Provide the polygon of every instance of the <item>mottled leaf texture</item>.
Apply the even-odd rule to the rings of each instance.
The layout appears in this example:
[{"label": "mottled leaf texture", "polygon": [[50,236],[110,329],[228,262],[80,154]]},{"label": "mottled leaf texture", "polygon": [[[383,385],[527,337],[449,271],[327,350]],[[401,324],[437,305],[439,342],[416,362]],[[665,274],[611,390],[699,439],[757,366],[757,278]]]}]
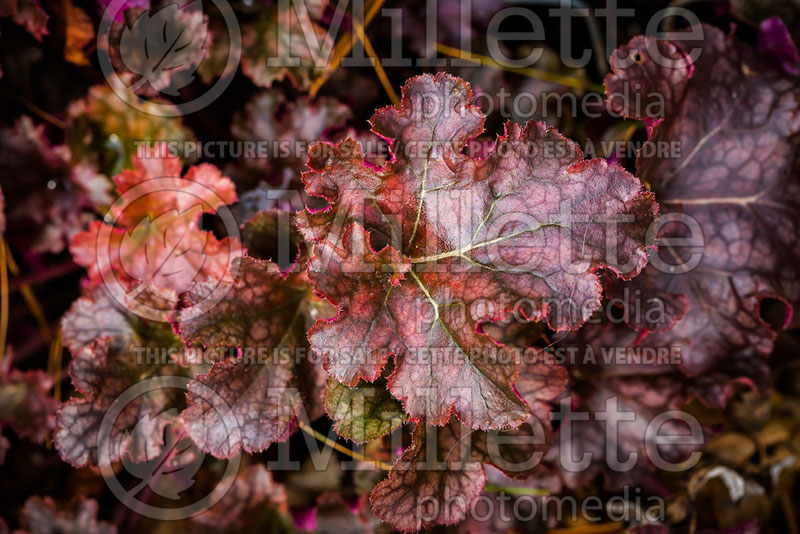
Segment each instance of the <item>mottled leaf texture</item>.
[{"label": "mottled leaf texture", "polygon": [[53,384],[52,380],[45,372],[37,370],[23,372],[16,370],[12,370],[0,379],[0,424],[9,426],[18,436],[27,438],[37,443],[43,443],[53,429],[55,423],[56,401],[50,394]]},{"label": "mottled leaf texture", "polygon": [[[464,445],[469,441],[461,442],[463,426],[454,422],[442,427],[428,426],[423,423],[418,424],[412,435],[412,443],[394,465],[388,478],[375,487],[369,499],[376,515],[396,529],[407,532],[438,524],[454,524],[464,519],[470,508],[482,492],[486,479],[481,462],[473,461],[470,454],[464,451]],[[428,428],[431,435],[425,435]]]},{"label": "mottled leaf texture", "polygon": [[118,348],[122,348],[132,341],[134,333],[130,319],[115,301],[109,297],[104,288],[99,287],[89,297],[82,297],[75,301],[62,319],[61,326],[63,343],[73,353],[86,346],[90,345],[99,338],[106,336],[116,343]]},{"label": "mottled leaf texture", "polygon": [[261,531],[279,534],[287,534],[292,532],[291,521],[288,515],[287,498],[283,487],[274,481],[269,473],[263,465],[258,464],[250,466],[241,472],[231,488],[218,484],[211,496],[213,500],[221,499],[210,509],[192,518],[192,526],[190,531],[198,534],[227,533],[244,533]]},{"label": "mottled leaf texture", "polygon": [[[543,436],[512,431],[528,447],[501,445],[499,439],[513,439],[506,433],[472,431],[454,420],[445,426],[436,426],[419,423],[412,434],[412,442],[395,464],[387,479],[376,486],[369,498],[375,515],[398,530],[408,532],[435,525],[458,523],[464,519],[482,492],[486,482],[486,477],[482,463],[522,466],[528,464],[537,465],[544,453],[546,443]],[[508,474],[527,476],[532,471],[530,467],[521,472],[513,471]],[[491,457],[487,443],[492,443]],[[530,446],[533,441],[538,447]]]},{"label": "mottled leaf texture", "polygon": [[234,238],[217,239],[211,232],[199,228],[201,214],[215,211],[224,205],[235,202],[237,197],[233,183],[209,163],[193,167],[181,178],[181,165],[177,157],[157,150],[148,150],[134,160],[134,168],[116,175],[114,179],[123,201],[113,204],[105,222],[93,221],[87,230],[74,237],[70,249],[76,262],[88,268],[91,281],[97,285],[105,280],[118,280],[131,293],[148,286],[183,293],[195,282],[211,277],[220,280],[225,277],[231,260],[241,253],[240,243]]},{"label": "mottled leaf texture", "polygon": [[[800,229],[800,198],[798,135],[800,128],[800,85],[735,37],[710,26],[694,27],[705,37],[671,42],[637,37],[614,53],[611,62],[613,72],[605,79],[612,105],[627,116],[658,121],[637,161],[638,175],[651,186],[663,209],[659,253],[639,278],[618,284],[614,295],[629,291],[628,305],[663,301],[665,312],[647,320],[630,320],[633,327],[656,332],[642,342],[653,347],[672,345],[680,348],[684,370],[699,375],[730,355],[753,350],[766,354],[770,351],[775,334],[759,315],[762,300],[772,298],[786,305],[786,325],[790,324],[792,307],[800,301],[800,250],[795,239]],[[644,95],[663,94],[662,116],[653,116],[633,104]],[[656,146],[672,146],[669,158],[648,149]],[[626,101],[612,95],[629,95]]]},{"label": "mottled leaf texture", "polygon": [[446,424],[453,410],[464,424],[476,429],[516,427],[528,417],[526,406],[512,388],[518,374],[513,361],[504,361],[496,343],[479,329],[481,322],[501,320],[518,306],[533,320],[545,320],[556,330],[578,328],[600,303],[601,289],[595,271],[606,266],[627,279],[637,274],[646,263],[646,231],[658,211],[652,196],[642,191],[639,181],[621,168],[601,160],[584,161],[579,147],[541,123],[531,122],[524,128],[510,122],[489,158],[478,161],[460,154],[467,141],[481,133],[484,118],[477,108],[468,105],[472,95],[468,84],[457,78],[442,74],[414,77],[404,86],[402,106],[379,109],[371,120],[374,132],[392,141],[393,160],[378,171],[364,164],[361,145],[349,139],[334,146],[322,143],[311,148],[309,165],[313,170],[304,175],[307,193],[327,199],[330,205],[322,211],[305,210],[298,215],[298,227],[305,238],[315,244],[308,272],[317,290],[340,308],[335,320],[318,322],[309,334],[313,349],[322,356],[327,371],[344,385],[355,386],[360,379],[375,381],[392,353],[396,362],[388,387],[410,416],[436,425]]},{"label": "mottled leaf texture", "polygon": [[532,414],[526,422],[511,431],[499,432],[495,430],[485,432],[472,430],[453,419],[443,427],[418,424],[412,435],[412,443],[394,465],[388,477],[373,490],[370,499],[375,514],[394,528],[403,531],[415,531],[432,525],[457,523],[464,519],[483,490],[486,480],[483,464],[493,465],[509,477],[520,479],[528,478],[536,471],[549,445],[551,432],[548,420],[549,407],[546,403],[559,394],[566,385],[567,376],[564,368],[537,358],[522,365],[517,388],[530,407]]},{"label": "mottled leaf texture", "polygon": [[186,344],[199,343],[206,347],[234,347],[240,350],[240,356],[214,363],[207,375],[198,376],[189,386],[188,407],[183,416],[190,434],[203,450],[219,457],[229,458],[243,448],[247,452],[261,452],[272,443],[284,439],[301,404],[295,369],[298,359],[304,355],[308,285],[296,276],[285,280],[274,263],[242,257],[234,267],[239,269],[237,279],[228,287],[197,285],[187,296],[188,303],[205,298],[208,290],[223,290],[226,297],[205,314],[180,323],[181,333]]},{"label": "mottled leaf texture", "polygon": [[[119,460],[127,448],[130,438],[126,430],[135,426],[141,416],[160,411],[161,399],[154,394],[141,397],[124,409],[113,425],[109,436],[104,436],[108,441],[109,455],[99,454],[98,447],[100,426],[107,411],[117,396],[138,381],[140,372],[132,361],[133,355],[123,351],[112,351],[110,337],[102,337],[91,345],[82,348],[74,354],[69,367],[69,373],[76,388],[84,394],[84,398],[74,398],[61,405],[57,414],[56,429],[54,436],[54,443],[63,460],[77,467],[89,464],[103,466]],[[153,433],[152,439],[160,441],[163,430]]]},{"label": "mottled leaf texture", "polygon": [[35,534],[116,534],[117,530],[115,526],[104,521],[97,521],[98,503],[92,499],[78,499],[72,502],[64,510],[59,510],[53,500],[49,497],[31,497],[26,502],[22,511],[21,518],[22,529],[16,532]]}]

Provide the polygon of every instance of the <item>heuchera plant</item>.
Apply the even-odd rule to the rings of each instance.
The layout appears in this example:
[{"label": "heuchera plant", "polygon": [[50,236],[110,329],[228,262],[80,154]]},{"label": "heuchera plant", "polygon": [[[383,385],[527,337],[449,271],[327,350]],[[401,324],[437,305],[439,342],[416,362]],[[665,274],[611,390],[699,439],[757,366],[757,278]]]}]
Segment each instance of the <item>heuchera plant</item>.
[{"label": "heuchera plant", "polygon": [[[79,294],[52,337],[49,372],[28,365],[33,348],[17,344],[28,330],[11,333],[0,320],[0,339],[15,338],[0,365],[0,464],[15,464],[18,437],[38,445],[33,458],[52,445],[65,463],[106,473],[123,468],[150,497],[176,500],[198,481],[212,486],[215,506],[173,527],[198,532],[314,530],[322,532],[389,528],[406,532],[467,521],[460,529],[486,531],[488,522],[469,517],[484,492],[616,493],[632,487],[673,499],[667,522],[704,530],[750,525],[733,508],[786,510],[797,466],[797,364],[764,359],[782,350],[796,356],[797,346],[782,347],[776,330],[797,325],[798,283],[800,92],[792,36],[778,19],[759,20],[758,47],[704,24],[697,33],[634,38],[612,54],[605,85],[609,108],[625,118],[604,132],[610,136],[622,124],[644,140],[631,174],[609,159],[587,159],[576,144],[542,122],[506,123],[497,139],[488,138],[469,83],[446,73],[427,74],[406,80],[399,104],[375,111],[367,133],[358,109],[333,96],[313,96],[328,74],[321,66],[274,67],[269,61],[277,23],[298,21],[289,3],[273,3],[243,19],[242,82],[260,87],[226,122],[153,115],[167,103],[149,97],[192,78],[201,51],[214,57],[197,71],[207,83],[222,74],[218,38],[184,51],[181,70],[145,77],[143,59],[122,54],[145,30],[127,23],[145,12],[149,2],[126,2],[110,45],[115,66],[145,80],[125,99],[109,84],[89,86],[47,126],[22,115],[0,130],[0,164],[7,179],[0,194],[3,318],[7,320],[8,293],[30,298],[37,268],[7,283],[15,252],[29,266],[70,246],[67,273],[86,268]],[[299,513],[291,483],[309,474],[270,472],[275,444],[298,443],[298,428],[332,448],[331,436],[363,447],[352,486],[361,497],[355,511],[350,492],[305,496]],[[83,495],[65,507],[55,493],[17,503],[20,532],[109,532],[138,525],[121,504],[112,525],[109,511]],[[680,438],[696,415],[705,442],[703,463],[670,477],[641,449],[653,446],[648,423],[667,413],[674,415],[658,429]],[[215,157],[133,145],[145,138],[190,144],[230,134],[238,145],[257,140],[305,148],[286,157]],[[44,2],[21,0],[0,8],[1,15],[40,42],[48,33]],[[219,31],[220,19],[172,9],[152,13],[166,24]],[[311,30],[332,46],[326,20],[339,15],[325,1],[307,4]],[[186,388],[146,390],[108,420],[124,394],[153,378],[176,380]],[[615,358],[620,352],[666,348],[681,355],[677,360],[639,363]],[[677,464],[697,454],[696,445],[679,440],[657,444],[661,458]],[[718,477],[732,493],[714,502],[715,527],[701,513]],[[232,487],[218,486],[214,469],[245,456]],[[61,342],[71,355],[67,371],[75,393],[60,403]],[[484,68],[474,78],[487,94],[503,73]],[[75,65],[89,42],[66,27]],[[565,469],[564,455],[583,457],[592,455],[580,469]],[[581,411],[595,415],[570,429],[570,414]],[[629,461],[631,469],[611,473],[610,459]],[[590,143],[594,124],[587,121],[577,131]],[[233,211],[244,224],[220,230]],[[308,61],[317,52],[287,42]],[[332,79],[327,89],[354,90]],[[569,350],[583,359],[554,359]],[[459,2],[444,2],[443,14]]]},{"label": "heuchera plant", "polygon": [[[503,459],[538,459],[521,470],[495,465],[510,477],[527,478],[549,447],[548,403],[566,387],[566,370],[546,358],[518,361],[483,329],[516,313],[558,331],[578,329],[600,303],[602,290],[597,271],[602,269],[625,281],[635,277],[647,264],[648,230],[659,212],[654,198],[631,173],[602,159],[585,160],[577,145],[542,123],[508,124],[487,158],[474,160],[463,153],[468,143],[482,132],[484,120],[465,81],[446,74],[413,77],[404,86],[401,106],[379,109],[371,119],[372,131],[390,142],[392,158],[383,168],[366,163],[360,143],[351,139],[312,146],[303,180],[307,194],[328,202],[323,209],[307,208],[297,214],[297,261],[281,268],[257,248],[278,229],[278,212],[261,212],[242,228],[250,253],[233,260],[228,274],[215,259],[221,247],[217,238],[197,226],[198,211],[180,204],[181,195],[161,196],[158,207],[135,199],[119,205],[115,226],[103,233],[103,222],[76,236],[70,250],[90,271],[88,290],[63,319],[64,342],[74,352],[69,375],[86,398],[69,400],[58,412],[55,444],[64,459],[77,466],[107,464],[127,457],[146,462],[169,424],[178,425],[202,450],[220,458],[262,451],[325,410],[341,436],[358,443],[379,439],[408,420],[416,424],[410,442],[385,479],[373,489],[370,500],[376,516],[403,531],[462,520],[487,483],[483,463],[498,464],[490,443],[498,435],[525,437],[500,444]],[[94,445],[104,412],[119,392],[155,372],[193,377],[181,419],[138,422],[143,414],[181,406],[181,399],[162,393],[142,396],[113,424],[111,456],[99,454]],[[152,152],[114,179],[122,194],[153,176],[173,176],[175,188],[199,181],[227,204],[236,199],[230,182],[209,164],[191,168],[182,179],[177,158]],[[176,337],[169,325],[138,318],[112,301],[99,283],[104,268],[134,273],[131,286],[146,280],[150,296],[172,307]],[[174,364],[158,370],[135,356],[134,346],[175,346]],[[180,357],[191,348],[218,349],[209,370]],[[216,291],[223,297],[203,314],[186,313]],[[100,260],[95,251],[109,247],[108,240],[120,240],[120,255]],[[135,222],[152,211],[165,212],[143,226]],[[212,212],[221,206],[203,198],[199,211]],[[205,392],[210,390],[229,408],[221,411]],[[429,461],[444,461],[443,469],[419,468]],[[179,264],[161,256],[179,248]]]}]

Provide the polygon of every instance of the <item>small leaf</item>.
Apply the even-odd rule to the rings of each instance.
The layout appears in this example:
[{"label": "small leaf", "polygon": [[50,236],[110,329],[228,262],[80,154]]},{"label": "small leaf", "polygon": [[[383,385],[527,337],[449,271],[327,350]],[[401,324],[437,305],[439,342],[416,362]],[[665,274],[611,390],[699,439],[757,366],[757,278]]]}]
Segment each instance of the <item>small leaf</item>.
[{"label": "small leaf", "polygon": [[[163,440],[163,430],[156,425],[137,425],[143,417],[161,413],[176,403],[181,394],[179,390],[159,388],[140,395],[126,405],[111,426],[110,434],[104,437],[108,442],[108,448],[101,456],[97,449],[100,426],[107,411],[120,394],[152,372],[152,366],[142,359],[152,345],[157,351],[172,350],[178,352],[180,346],[169,325],[164,323],[150,323],[147,327],[150,331],[147,338],[134,337],[127,345],[119,339],[104,336],[74,352],[68,368],[73,384],[84,395],[69,400],[61,405],[56,415],[56,429],[54,435],[54,445],[63,459],[78,468],[85,465],[102,466],[118,461],[127,453],[134,462],[144,461],[147,451],[159,449]],[[177,370],[168,366],[160,368],[167,373]],[[140,435],[136,431],[147,431],[146,435]]]},{"label": "small leaf", "polygon": [[[70,249],[76,262],[88,268],[91,281],[97,285],[107,279],[117,279],[131,295],[135,295],[145,289],[172,290],[179,294],[185,292],[195,283],[210,278],[219,281],[227,276],[230,261],[241,253],[241,246],[235,238],[217,239],[211,232],[199,229],[199,220],[202,213],[213,212],[225,204],[235,202],[236,194],[232,182],[211,165],[204,164],[190,168],[183,178],[179,178],[181,165],[177,157],[150,150],[134,161],[134,169],[121,172],[114,180],[123,200],[113,205],[109,215],[113,223],[94,221],[87,230],[74,237]],[[191,187],[199,183],[203,187]]]},{"label": "small leaf", "polygon": [[5,1],[0,8],[0,17],[12,17],[15,23],[25,28],[25,30],[40,42],[44,36],[50,33],[47,28],[47,24],[49,17],[37,0],[14,0],[12,1]]},{"label": "small leaf", "polygon": [[62,319],[61,324],[63,341],[66,347],[74,353],[102,337],[109,337],[118,349],[123,347],[133,340],[134,333],[133,328],[124,312],[116,302],[108,296],[104,288],[100,287],[93,291],[91,296],[82,297],[75,301]]},{"label": "small leaf", "polygon": [[[133,158],[141,153],[140,141],[157,142],[167,140],[173,141],[180,146],[195,139],[194,133],[183,125],[176,108],[172,109],[172,117],[164,117],[159,110],[170,106],[169,102],[156,98],[141,100],[121,84],[105,83],[90,87],[85,98],[72,102],[67,110],[67,122],[66,143],[70,150],[72,159],[89,165],[110,178],[124,169],[134,168]],[[192,154],[181,154],[181,161],[185,163],[193,161]],[[137,107],[131,106],[128,102],[137,98]],[[120,99],[117,93],[126,97]]]},{"label": "small leaf", "polygon": [[55,426],[55,414],[57,402],[50,394],[53,384],[52,379],[42,371],[37,370],[22,372],[15,369],[0,377],[0,423],[7,425],[19,436],[27,438],[37,443],[43,443]]},{"label": "small leaf", "polygon": [[66,38],[64,56],[66,60],[74,64],[82,66],[86,66],[90,64],[87,54],[87,48],[94,42],[95,34],[93,24],[91,18],[81,9],[73,5],[72,1],[66,1],[64,4],[66,8]]},{"label": "small leaf", "polygon": [[[309,18],[310,14],[306,11],[306,2],[293,4],[281,3],[261,10],[259,17],[254,24],[247,24],[242,27],[242,40],[243,52],[241,66],[242,72],[252,80],[255,85],[270,88],[275,82],[288,78],[301,90],[307,89],[311,84],[326,68],[328,55],[333,46],[333,40],[328,31]],[[288,57],[297,58],[299,64],[292,66],[282,66],[288,63]],[[299,18],[295,6],[300,6],[304,12]]]}]

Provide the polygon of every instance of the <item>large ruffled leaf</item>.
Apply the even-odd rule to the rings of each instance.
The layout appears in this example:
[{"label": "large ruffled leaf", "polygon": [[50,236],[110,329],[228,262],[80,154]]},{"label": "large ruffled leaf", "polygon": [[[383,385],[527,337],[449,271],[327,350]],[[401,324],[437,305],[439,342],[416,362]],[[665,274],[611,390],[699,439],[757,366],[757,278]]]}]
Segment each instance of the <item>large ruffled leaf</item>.
[{"label": "large ruffled leaf", "polygon": [[[309,164],[313,170],[304,175],[307,193],[327,199],[331,205],[323,211],[305,210],[298,215],[298,227],[306,239],[316,243],[308,271],[317,291],[339,306],[339,315],[332,321],[318,322],[309,334],[313,349],[323,356],[327,372],[347,386],[376,379],[391,353],[397,362],[388,387],[410,416],[434,424],[445,424],[454,410],[462,422],[475,429],[515,427],[527,418],[526,406],[512,388],[518,374],[513,361],[505,361],[492,339],[480,332],[480,323],[504,318],[518,306],[533,320],[547,320],[554,329],[577,329],[600,303],[601,290],[595,271],[605,266],[630,279],[646,264],[646,233],[657,212],[652,196],[641,191],[640,183],[623,169],[600,160],[584,161],[579,147],[540,123],[529,123],[524,129],[510,122],[488,160],[474,160],[460,154],[467,141],[480,133],[484,120],[478,109],[468,105],[472,92],[462,80],[441,74],[413,78],[405,85],[402,107],[380,109],[371,120],[374,132],[392,140],[393,160],[379,172],[365,165],[361,148],[354,140],[312,147]],[[373,243],[386,243],[388,247],[373,253]]]}]

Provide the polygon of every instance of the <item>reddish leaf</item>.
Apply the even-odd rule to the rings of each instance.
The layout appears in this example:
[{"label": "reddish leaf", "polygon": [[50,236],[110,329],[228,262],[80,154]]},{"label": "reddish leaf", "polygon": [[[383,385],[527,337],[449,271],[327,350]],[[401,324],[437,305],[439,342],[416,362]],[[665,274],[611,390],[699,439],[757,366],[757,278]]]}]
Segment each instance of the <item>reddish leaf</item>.
[{"label": "reddish leaf", "polygon": [[283,168],[288,167],[294,171],[292,179],[299,179],[300,174],[305,168],[306,153],[309,145],[321,139],[330,139],[330,134],[344,129],[351,116],[350,108],[333,98],[321,98],[313,100],[299,96],[296,100],[287,100],[280,92],[265,91],[258,94],[245,105],[242,111],[235,115],[231,128],[232,134],[240,140],[268,142],[268,157],[258,161],[281,173],[287,173]]},{"label": "reddish leaf", "polygon": [[[765,355],[770,351],[775,334],[760,317],[760,305],[764,298],[774,298],[786,304],[786,325],[792,316],[790,307],[800,302],[800,257],[795,239],[800,227],[800,185],[797,180],[797,134],[800,130],[800,85],[758,56],[752,48],[710,26],[701,27],[705,40],[668,42],[638,36],[612,56],[613,73],[605,79],[609,93],[629,94],[629,100],[611,99],[611,104],[628,116],[652,121],[655,117],[633,104],[645,94],[665,94],[663,121],[655,127],[637,162],[638,174],[651,185],[667,216],[685,214],[699,226],[693,233],[684,223],[674,222],[662,227],[659,254],[663,268],[652,263],[638,279],[617,285],[636,294],[636,303],[661,298],[667,311],[661,326],[634,321],[631,326],[657,332],[643,342],[651,346],[679,346],[685,370],[698,376],[732,354],[755,349]],[[702,231],[704,246],[668,244],[663,239],[699,236]],[[680,147],[680,157],[658,157],[650,148],[667,145]],[[654,61],[656,51],[668,59],[662,66]],[[699,57],[692,63],[686,53],[699,50]],[[687,268],[692,257],[700,258],[695,268]]]},{"label": "reddish leaf", "polygon": [[[607,265],[626,278],[636,275],[646,263],[646,230],[657,214],[654,200],[629,173],[602,160],[584,161],[579,147],[540,123],[529,123],[525,130],[510,122],[488,160],[474,160],[460,154],[467,141],[480,133],[484,120],[478,109],[467,105],[471,98],[469,86],[459,79],[442,74],[412,78],[405,86],[402,107],[380,109],[371,120],[374,132],[393,140],[394,160],[378,172],[364,165],[360,146],[351,140],[313,147],[305,180],[307,193],[327,199],[331,205],[323,211],[305,210],[298,215],[298,227],[306,239],[316,243],[308,271],[316,289],[340,308],[334,321],[318,322],[309,334],[313,349],[323,355],[327,372],[350,387],[360,379],[375,380],[391,353],[397,362],[388,386],[410,416],[438,425],[446,423],[453,410],[466,425],[479,429],[515,427],[528,417],[525,405],[511,387],[517,376],[513,362],[499,362],[498,347],[490,337],[478,332],[481,322],[501,320],[522,302],[532,320],[547,320],[554,330],[578,328],[600,302],[600,286],[594,271]],[[390,244],[377,253],[370,250],[369,240]],[[627,221],[611,225],[608,218]]]},{"label": "reddish leaf", "polygon": [[109,215],[114,224],[93,222],[88,230],[76,235],[70,248],[76,262],[88,268],[91,281],[96,284],[108,279],[117,280],[131,291],[147,286],[183,293],[195,282],[210,277],[219,280],[225,277],[230,261],[241,252],[238,240],[229,238],[218,240],[212,233],[199,228],[200,213],[211,212],[237,199],[233,184],[211,165],[205,164],[193,167],[181,179],[179,158],[154,151],[134,160],[134,169],[124,171],[114,178],[122,200],[112,206]]},{"label": "reddish leaf", "polygon": [[[462,521],[485,486],[485,474],[480,463],[472,460],[459,444],[462,426],[455,422],[443,427],[429,427],[421,422],[414,430],[411,444],[397,461],[388,477],[373,490],[370,501],[376,515],[396,529],[407,532],[438,524],[453,524]],[[431,429],[433,443],[428,445],[426,441],[426,429]],[[447,466],[435,469],[436,464]]]},{"label": "reddish leaf", "polygon": [[[482,463],[489,463],[502,468],[514,467],[506,474],[523,478],[529,476],[542,458],[546,449],[545,437],[524,425],[510,432],[475,432],[455,421],[441,427],[419,423],[412,434],[412,443],[394,465],[387,479],[376,486],[370,497],[370,502],[376,515],[396,529],[407,532],[439,524],[456,524],[464,519],[482,492],[487,479]],[[521,440],[510,445],[503,441],[515,438]]]}]

